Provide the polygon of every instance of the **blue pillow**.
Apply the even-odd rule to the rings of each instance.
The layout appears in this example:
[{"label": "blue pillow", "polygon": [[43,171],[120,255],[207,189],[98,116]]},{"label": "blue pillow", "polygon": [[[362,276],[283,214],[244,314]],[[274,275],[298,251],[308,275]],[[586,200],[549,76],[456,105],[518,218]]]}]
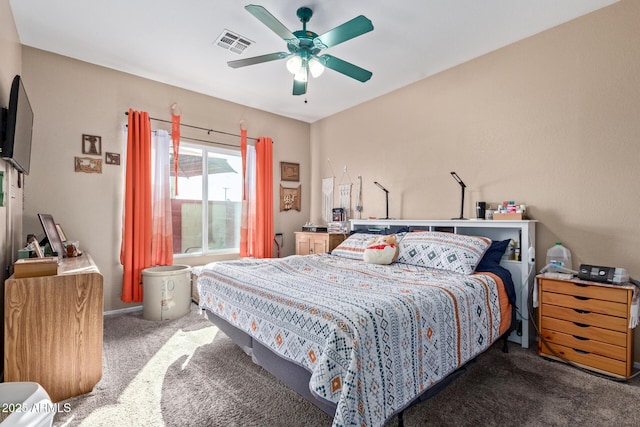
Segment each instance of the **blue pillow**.
[{"label": "blue pillow", "polygon": [[488,249],[487,249],[477,267],[476,268],[477,271],[482,271],[483,268],[492,266],[493,265],[499,264],[505,252],[511,241],[511,239],[507,239],[502,241],[493,241]]}]

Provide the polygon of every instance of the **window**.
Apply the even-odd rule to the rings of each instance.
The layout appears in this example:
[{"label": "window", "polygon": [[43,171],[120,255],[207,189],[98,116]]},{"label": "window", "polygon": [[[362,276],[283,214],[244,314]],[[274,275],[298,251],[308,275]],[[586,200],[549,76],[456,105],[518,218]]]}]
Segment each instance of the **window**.
[{"label": "window", "polygon": [[173,237],[173,254],[212,254],[218,252],[239,251],[242,192],[242,162],[240,150],[221,149],[210,145],[199,145],[181,142],[178,157],[178,195],[174,190],[175,185],[173,161],[171,163],[171,197]]}]

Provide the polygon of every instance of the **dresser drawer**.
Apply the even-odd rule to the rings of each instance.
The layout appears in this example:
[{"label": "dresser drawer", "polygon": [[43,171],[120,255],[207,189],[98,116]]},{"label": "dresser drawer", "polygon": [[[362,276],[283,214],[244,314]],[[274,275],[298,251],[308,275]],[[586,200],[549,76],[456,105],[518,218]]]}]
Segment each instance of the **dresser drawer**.
[{"label": "dresser drawer", "polygon": [[540,308],[543,319],[543,323],[545,318],[552,318],[559,319],[586,325],[595,326],[607,329],[621,332],[626,335],[628,324],[627,317],[619,317],[596,313],[591,311],[548,304],[543,304]]},{"label": "dresser drawer", "polygon": [[603,356],[625,361],[627,356],[626,337],[616,337],[609,341],[602,341],[598,339],[600,337],[599,332],[607,330],[595,330],[599,328],[591,328],[587,331],[578,331],[582,334],[572,334],[571,331],[564,330],[564,332],[542,327],[541,332],[545,341],[569,347],[578,350],[589,352]]},{"label": "dresser drawer", "polygon": [[620,346],[625,348],[627,344],[627,333],[615,331],[598,327],[552,318],[542,317],[541,329],[552,330],[572,335],[584,339],[588,339]]},{"label": "dresser drawer", "polygon": [[[563,358],[599,370],[621,376],[628,376],[630,371],[630,366],[627,362],[606,357],[590,352],[578,350],[568,347],[548,342],[547,345]],[[545,355],[556,358],[543,342],[539,347],[539,353]]]},{"label": "dresser drawer", "polygon": [[604,314],[614,316],[626,318],[628,311],[628,307],[625,299],[624,303],[607,300],[597,299],[584,296],[577,296],[557,293],[549,291],[546,287],[542,295],[542,300],[543,304],[549,304],[558,306]]},{"label": "dresser drawer", "polygon": [[627,290],[623,288],[596,286],[566,281],[544,279],[544,291],[580,297],[590,298],[599,300],[616,302],[626,304],[627,302]]}]

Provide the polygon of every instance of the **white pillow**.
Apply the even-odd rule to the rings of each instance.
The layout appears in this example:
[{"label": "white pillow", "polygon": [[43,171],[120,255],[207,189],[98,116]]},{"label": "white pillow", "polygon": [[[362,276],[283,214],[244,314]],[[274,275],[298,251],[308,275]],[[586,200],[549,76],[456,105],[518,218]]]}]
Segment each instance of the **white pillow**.
[{"label": "white pillow", "polygon": [[363,260],[364,251],[367,247],[375,238],[380,237],[379,235],[366,233],[356,233],[351,235],[337,246],[331,253],[333,255],[351,259]]},{"label": "white pillow", "polygon": [[399,243],[399,255],[396,262],[401,263],[444,270],[464,274],[472,274],[483,255],[491,243],[491,239],[483,237],[471,236],[441,232],[413,232],[407,234]]}]

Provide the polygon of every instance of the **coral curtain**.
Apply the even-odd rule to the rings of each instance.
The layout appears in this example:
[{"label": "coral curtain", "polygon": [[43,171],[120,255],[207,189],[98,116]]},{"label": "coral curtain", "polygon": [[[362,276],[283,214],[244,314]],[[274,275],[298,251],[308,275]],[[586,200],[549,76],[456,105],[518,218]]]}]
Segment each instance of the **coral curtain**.
[{"label": "coral curtain", "polygon": [[141,273],[143,269],[151,266],[152,202],[151,175],[151,131],[148,113],[136,111],[129,109],[128,120],[126,162],[125,195],[122,239],[120,259],[123,266],[123,276],[121,300],[126,303],[142,301],[142,292]]},{"label": "coral curtain", "polygon": [[[251,151],[252,147],[248,146],[246,140],[246,130],[241,129],[241,148],[243,163],[243,175],[245,193],[243,197],[243,205],[241,231],[240,256],[244,257],[265,258],[273,258],[273,241],[274,237],[273,230],[273,176],[272,153],[272,139],[260,136],[255,146],[255,178],[252,178]],[[255,199],[252,198],[255,193]]]},{"label": "coral curtain", "polygon": [[172,138],[166,130],[159,130],[152,132],[152,221],[151,248],[151,265],[173,265],[173,246],[170,177],[171,164],[169,155]]}]

